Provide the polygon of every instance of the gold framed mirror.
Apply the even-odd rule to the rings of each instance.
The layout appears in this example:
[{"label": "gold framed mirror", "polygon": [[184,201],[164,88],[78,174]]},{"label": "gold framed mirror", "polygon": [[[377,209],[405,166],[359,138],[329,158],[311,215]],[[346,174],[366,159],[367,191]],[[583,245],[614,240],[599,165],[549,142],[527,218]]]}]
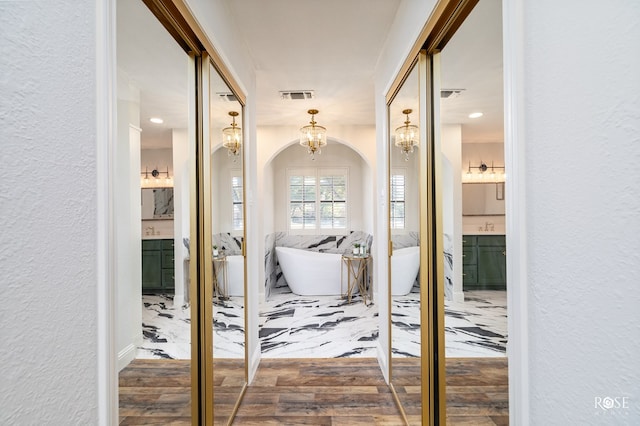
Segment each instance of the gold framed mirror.
[{"label": "gold framed mirror", "polygon": [[[124,77],[119,85],[118,119],[119,123],[119,165],[132,166],[136,160],[147,160],[131,169],[136,181],[132,191],[121,192],[142,195],[140,187],[147,180],[162,178],[162,185],[152,181],[151,188],[173,187],[172,191],[164,191],[165,198],[172,197],[173,211],[163,207],[162,217],[146,217],[142,234],[143,292],[146,272],[152,272],[152,256],[158,257],[158,273],[152,276],[153,290],[165,290],[165,284],[171,282],[174,292],[157,303],[141,303],[139,292],[132,295],[118,307],[119,322],[141,323],[140,316],[131,314],[140,304],[165,323],[157,325],[149,324],[143,335],[160,336],[148,351],[157,358],[153,368],[133,366],[121,376],[131,380],[120,382],[121,389],[141,378],[169,375],[175,377],[174,386],[154,387],[160,394],[157,398],[175,401],[171,406],[157,408],[178,421],[190,420],[195,424],[231,424],[247,385],[246,348],[246,318],[243,300],[246,274],[244,204],[244,149],[235,149],[233,175],[216,168],[213,147],[222,144],[223,135],[237,135],[241,143],[244,112],[244,95],[186,5],[181,0],[140,0],[133,2],[118,2],[118,61]],[[217,286],[213,252],[213,245],[224,245],[230,257],[234,256],[233,283],[241,289],[232,295],[239,299],[233,309],[229,308],[232,291]],[[169,140],[162,153],[134,156],[136,143],[140,144],[141,127],[160,143],[165,139]],[[123,394],[120,404],[144,413],[147,408],[134,389],[131,394]],[[125,213],[134,197],[122,197],[122,217],[128,219],[133,216]],[[127,254],[118,252],[120,271],[126,257],[135,259],[136,253]],[[164,119],[148,124],[150,117],[159,118],[153,113],[162,110]],[[122,189],[130,176],[122,172]],[[228,230],[223,224],[227,219],[235,225]],[[221,185],[229,185],[228,191],[223,194],[219,189]],[[181,79],[176,85],[171,78],[176,75]],[[229,239],[238,242],[237,247],[231,247]],[[139,247],[129,243],[121,247]],[[118,334],[118,340],[128,336]],[[118,226],[124,232],[129,228]],[[120,413],[126,416],[131,410]]]},{"label": "gold framed mirror", "polygon": [[421,381],[422,341],[420,259],[420,158],[423,148],[420,143],[421,130],[425,125],[420,120],[419,64],[416,60],[399,89],[388,105],[389,141],[387,148],[388,154],[389,238],[390,350],[390,383],[406,422],[410,424],[421,424]]},{"label": "gold framed mirror", "polygon": [[217,70],[213,62],[209,62],[208,78],[209,98],[208,124],[210,147],[211,207],[211,253],[213,320],[213,402],[214,424],[231,424],[247,385],[246,322],[245,315],[246,267],[245,249],[246,239],[244,184],[245,171],[243,127],[244,107]]}]

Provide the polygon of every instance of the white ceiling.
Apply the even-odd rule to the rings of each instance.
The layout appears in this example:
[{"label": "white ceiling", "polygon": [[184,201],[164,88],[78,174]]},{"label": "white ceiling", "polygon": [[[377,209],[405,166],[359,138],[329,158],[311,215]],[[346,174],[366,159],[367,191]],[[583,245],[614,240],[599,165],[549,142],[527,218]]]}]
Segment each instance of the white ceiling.
[{"label": "white ceiling", "polygon": [[[331,133],[331,126],[375,124],[373,75],[388,33],[401,0],[234,0],[229,2],[229,9],[256,68],[257,124],[261,126],[278,125],[305,125],[309,119],[306,109],[313,108],[320,110],[315,119]],[[120,0],[118,4],[118,69],[125,73],[140,90],[142,139],[143,147],[170,147],[170,128],[186,126],[187,98],[187,56],[140,1]],[[442,122],[463,124],[463,142],[502,142],[502,97],[501,20],[499,0],[482,0],[442,52],[442,88],[465,88],[460,97],[442,100]],[[315,100],[283,101],[278,94],[280,90],[315,90]],[[151,126],[147,118],[159,114],[166,122],[160,126]],[[482,110],[484,117],[474,120],[468,119],[468,113]]]}]

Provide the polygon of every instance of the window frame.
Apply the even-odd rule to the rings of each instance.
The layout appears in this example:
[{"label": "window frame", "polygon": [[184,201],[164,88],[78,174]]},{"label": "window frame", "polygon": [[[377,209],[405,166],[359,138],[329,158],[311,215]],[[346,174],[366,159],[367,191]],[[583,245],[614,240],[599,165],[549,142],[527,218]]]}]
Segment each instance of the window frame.
[{"label": "window frame", "polygon": [[[294,235],[348,235],[350,226],[349,177],[349,167],[308,167],[306,168],[287,168],[285,177],[287,194],[286,199],[285,213],[286,217],[286,225],[288,233]],[[321,219],[321,207],[323,202],[320,198],[320,184],[321,178],[327,176],[340,176],[344,177],[345,185],[345,198],[344,202],[345,210],[345,224],[344,228],[322,228]],[[315,223],[313,228],[292,228],[291,217],[291,177],[296,176],[308,177],[313,176],[315,179],[315,197],[313,203],[315,207]]]},{"label": "window frame", "polygon": [[[389,226],[391,231],[395,234],[403,234],[408,232],[407,227],[407,219],[406,212],[407,200],[406,196],[407,192],[407,168],[403,167],[395,167],[391,169],[390,189],[389,200],[390,211],[389,214]],[[393,213],[394,211],[393,206],[395,203],[399,203],[399,201],[394,201],[393,198],[394,191],[393,190],[393,176],[403,176],[403,192],[404,196],[401,202],[404,204],[404,213],[402,217],[403,226],[400,228],[398,227],[394,227],[394,219],[395,217]]]},{"label": "window frame", "polygon": [[[230,177],[230,187],[231,213],[231,231],[233,236],[243,235],[244,231],[244,179],[242,169],[229,169]],[[234,179],[239,177],[240,181],[240,201],[235,203],[234,198]],[[241,227],[236,229],[235,224],[234,210],[236,205],[240,206],[241,217],[240,219]]]}]

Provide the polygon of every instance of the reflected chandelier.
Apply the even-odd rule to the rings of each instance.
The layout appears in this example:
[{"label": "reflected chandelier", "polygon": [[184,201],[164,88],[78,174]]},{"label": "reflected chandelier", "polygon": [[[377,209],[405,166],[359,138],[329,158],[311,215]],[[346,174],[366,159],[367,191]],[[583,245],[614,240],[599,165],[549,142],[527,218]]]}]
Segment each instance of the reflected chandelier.
[{"label": "reflected chandelier", "polygon": [[327,144],[326,139],[326,128],[317,124],[314,119],[314,115],[318,114],[319,111],[315,109],[311,109],[307,111],[311,116],[311,120],[309,125],[303,126],[300,130],[301,134],[300,139],[300,145],[307,148],[307,152],[311,155],[313,161],[315,158],[315,153],[321,154],[321,148]]},{"label": "reflected chandelier", "polygon": [[222,130],[223,138],[223,145],[228,151],[228,156],[234,156],[234,161],[239,155],[242,141],[242,137],[241,128],[236,125],[235,119],[240,113],[231,110],[228,114],[232,117],[232,122],[230,127],[227,127]]},{"label": "reflected chandelier", "polygon": [[405,157],[405,161],[409,161],[409,155],[414,152],[414,146],[419,146],[419,130],[418,126],[410,124],[409,115],[412,111],[412,109],[406,109],[401,112],[407,116],[403,126],[398,127],[395,131],[395,145],[401,149]]}]

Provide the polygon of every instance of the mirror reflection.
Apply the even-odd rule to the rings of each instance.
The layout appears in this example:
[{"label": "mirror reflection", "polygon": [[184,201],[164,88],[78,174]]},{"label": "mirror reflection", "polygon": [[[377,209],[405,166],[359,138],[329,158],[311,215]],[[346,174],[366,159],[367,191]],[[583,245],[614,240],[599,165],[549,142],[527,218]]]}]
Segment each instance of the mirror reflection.
[{"label": "mirror reflection", "polygon": [[210,69],[210,120],[209,124],[211,148],[211,201],[213,292],[213,308],[214,424],[227,424],[230,420],[236,403],[246,382],[245,351],[245,258],[243,254],[244,235],[243,146],[242,129],[243,107],[211,64]]},{"label": "mirror reflection", "polygon": [[419,182],[419,112],[418,67],[415,65],[390,105],[388,110],[391,133],[389,151],[390,236],[392,243],[392,253],[390,257],[391,321],[391,381],[398,397],[411,424],[421,424],[421,386],[420,291],[419,273],[420,263],[420,248],[419,233],[420,229]]},{"label": "mirror reflection", "polygon": [[173,188],[142,188],[141,193],[142,206],[141,209],[141,216],[142,220],[151,219],[173,219],[174,211]]},{"label": "mirror reflection", "polygon": [[462,185],[462,214],[465,216],[475,216],[504,215],[505,213],[504,182],[498,183],[466,183]]},{"label": "mirror reflection", "polygon": [[[505,217],[503,125],[504,121],[503,102],[501,1],[479,1],[440,53],[440,88],[442,93],[454,88],[462,89],[460,95],[438,98],[442,156],[442,219],[444,236],[445,312],[445,358],[449,377],[470,382],[477,380],[479,371],[493,373],[482,376],[482,384],[498,391],[491,397],[500,400],[500,406],[492,409],[496,423],[508,414],[508,395],[506,346],[507,339]],[[461,399],[460,394],[447,387],[447,401],[452,406],[458,406],[463,401],[485,401],[487,394],[479,391],[470,392]]]},{"label": "mirror reflection", "polygon": [[[195,131],[190,126],[195,122],[189,114],[188,95],[196,88],[189,85],[189,75],[195,72],[192,61],[142,1],[117,0],[117,8],[117,140],[114,170],[118,171],[113,179],[116,264],[113,279],[117,296],[115,337],[118,356],[120,423],[139,423],[138,415],[149,411],[181,413],[184,419],[190,421],[191,393],[191,319],[188,296],[188,248],[182,242],[189,237],[190,198],[188,189],[189,149],[188,135]],[[165,380],[171,376],[174,386],[150,387],[149,383]],[[156,401],[172,401],[165,405]]]}]

